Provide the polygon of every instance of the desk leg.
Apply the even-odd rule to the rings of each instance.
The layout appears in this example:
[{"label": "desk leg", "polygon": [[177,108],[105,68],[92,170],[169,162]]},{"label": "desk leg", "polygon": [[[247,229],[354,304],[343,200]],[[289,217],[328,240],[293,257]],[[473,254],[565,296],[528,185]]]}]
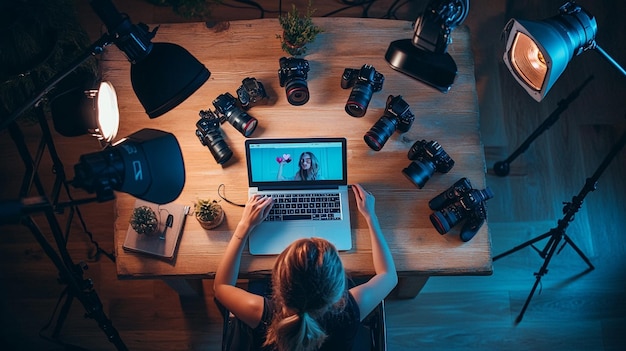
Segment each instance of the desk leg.
[{"label": "desk leg", "polygon": [[203,290],[202,279],[178,279],[172,278],[174,279],[162,279],[167,285],[178,293],[180,297],[199,297],[204,295]]},{"label": "desk leg", "polygon": [[429,277],[427,276],[412,276],[408,277],[398,277],[398,283],[396,287],[390,294],[389,297],[395,299],[411,299],[416,297],[426,283]]}]

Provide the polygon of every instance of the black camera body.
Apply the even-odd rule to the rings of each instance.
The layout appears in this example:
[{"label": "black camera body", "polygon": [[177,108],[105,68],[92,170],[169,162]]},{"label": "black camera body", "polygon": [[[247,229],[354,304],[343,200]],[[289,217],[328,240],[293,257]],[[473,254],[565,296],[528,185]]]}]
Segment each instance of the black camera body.
[{"label": "black camera body", "polygon": [[384,79],[383,74],[377,72],[373,66],[366,64],[359,69],[346,68],[342,76],[341,83],[343,89],[353,88],[345,106],[345,111],[350,115],[356,117],[361,117],[365,114],[372,97],[373,93],[382,90]]},{"label": "black camera body", "polygon": [[279,59],[280,67],[278,71],[279,81],[281,87],[285,87],[287,99],[290,104],[296,106],[304,105],[309,99],[309,94],[308,87],[306,82],[308,74],[310,68],[307,60],[301,58],[289,57],[283,57]]},{"label": "black camera body", "polygon": [[221,122],[227,121],[237,130],[246,137],[250,137],[256,128],[258,121],[241,108],[237,99],[227,92],[218,96],[212,103],[214,106],[218,115],[220,116]]},{"label": "black camera body", "polygon": [[495,196],[489,187],[482,190],[473,189],[470,182],[467,178],[461,178],[450,187],[429,202],[429,206],[434,212],[430,216],[430,221],[438,232],[443,235],[462,220],[466,220],[459,235],[464,242],[471,240],[482,226],[487,217],[485,202]]},{"label": "black camera body", "polygon": [[233,155],[232,151],[224,139],[220,127],[222,122],[222,118],[210,110],[201,110],[199,114],[201,118],[196,124],[196,135],[202,144],[203,145],[208,147],[215,160],[218,164],[222,164],[228,161]]},{"label": "black camera body", "polygon": [[240,105],[245,110],[247,110],[253,106],[263,104],[267,104],[269,97],[262,83],[254,78],[248,77],[242,80],[242,84],[236,91]]},{"label": "black camera body", "polygon": [[402,97],[401,95],[395,96],[389,95],[387,99],[385,112],[375,124],[370,129],[364,136],[364,140],[369,147],[376,151],[380,151],[391,135],[397,130],[403,133],[407,132],[410,129],[415,118],[414,114],[410,111],[410,107]]},{"label": "black camera body", "polygon": [[437,141],[426,142],[425,140],[415,142],[409,150],[407,155],[409,160],[415,161],[401,171],[407,178],[421,189],[432,176],[434,172],[445,173],[449,172],[453,167],[455,162],[446,152]]}]

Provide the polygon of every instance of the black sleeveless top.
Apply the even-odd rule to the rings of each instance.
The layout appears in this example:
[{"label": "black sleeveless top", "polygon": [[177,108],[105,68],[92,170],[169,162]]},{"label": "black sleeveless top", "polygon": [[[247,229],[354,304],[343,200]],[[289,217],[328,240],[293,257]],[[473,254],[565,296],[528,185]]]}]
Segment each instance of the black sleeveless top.
[{"label": "black sleeveless top", "polygon": [[[327,334],[327,338],[319,351],[326,351],[351,350],[360,324],[360,310],[353,296],[348,292],[346,300],[347,300],[343,310],[337,311],[336,310],[327,312],[322,318],[320,324]],[[264,298],[264,308],[260,324],[253,330],[255,348],[252,349],[267,351],[274,351],[274,348],[262,348],[261,346],[265,341],[268,326],[271,324],[274,308],[272,301],[268,298]]]}]

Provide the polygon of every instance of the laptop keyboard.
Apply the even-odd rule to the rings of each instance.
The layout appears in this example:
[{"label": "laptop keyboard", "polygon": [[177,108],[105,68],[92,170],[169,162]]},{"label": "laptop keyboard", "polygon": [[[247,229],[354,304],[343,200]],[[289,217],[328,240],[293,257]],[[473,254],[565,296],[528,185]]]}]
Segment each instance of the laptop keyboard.
[{"label": "laptop keyboard", "polygon": [[306,220],[339,220],[342,218],[341,213],[341,205],[339,193],[315,193],[311,194],[264,194],[272,196],[274,204],[270,212],[264,221]]}]

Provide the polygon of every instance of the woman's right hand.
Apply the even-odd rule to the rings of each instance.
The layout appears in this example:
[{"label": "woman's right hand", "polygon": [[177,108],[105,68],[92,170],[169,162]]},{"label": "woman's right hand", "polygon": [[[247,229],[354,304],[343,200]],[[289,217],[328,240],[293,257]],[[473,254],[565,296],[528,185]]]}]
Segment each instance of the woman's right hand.
[{"label": "woman's right hand", "polygon": [[367,191],[359,184],[354,184],[352,187],[353,193],[354,191],[356,203],[359,210],[364,216],[369,217],[375,215],[375,197],[371,193]]},{"label": "woman's right hand", "polygon": [[251,229],[262,222],[266,218],[269,213],[271,209],[273,204],[273,200],[271,197],[258,195],[254,195],[249,198],[246,204],[242,215],[241,222],[246,225]]}]

